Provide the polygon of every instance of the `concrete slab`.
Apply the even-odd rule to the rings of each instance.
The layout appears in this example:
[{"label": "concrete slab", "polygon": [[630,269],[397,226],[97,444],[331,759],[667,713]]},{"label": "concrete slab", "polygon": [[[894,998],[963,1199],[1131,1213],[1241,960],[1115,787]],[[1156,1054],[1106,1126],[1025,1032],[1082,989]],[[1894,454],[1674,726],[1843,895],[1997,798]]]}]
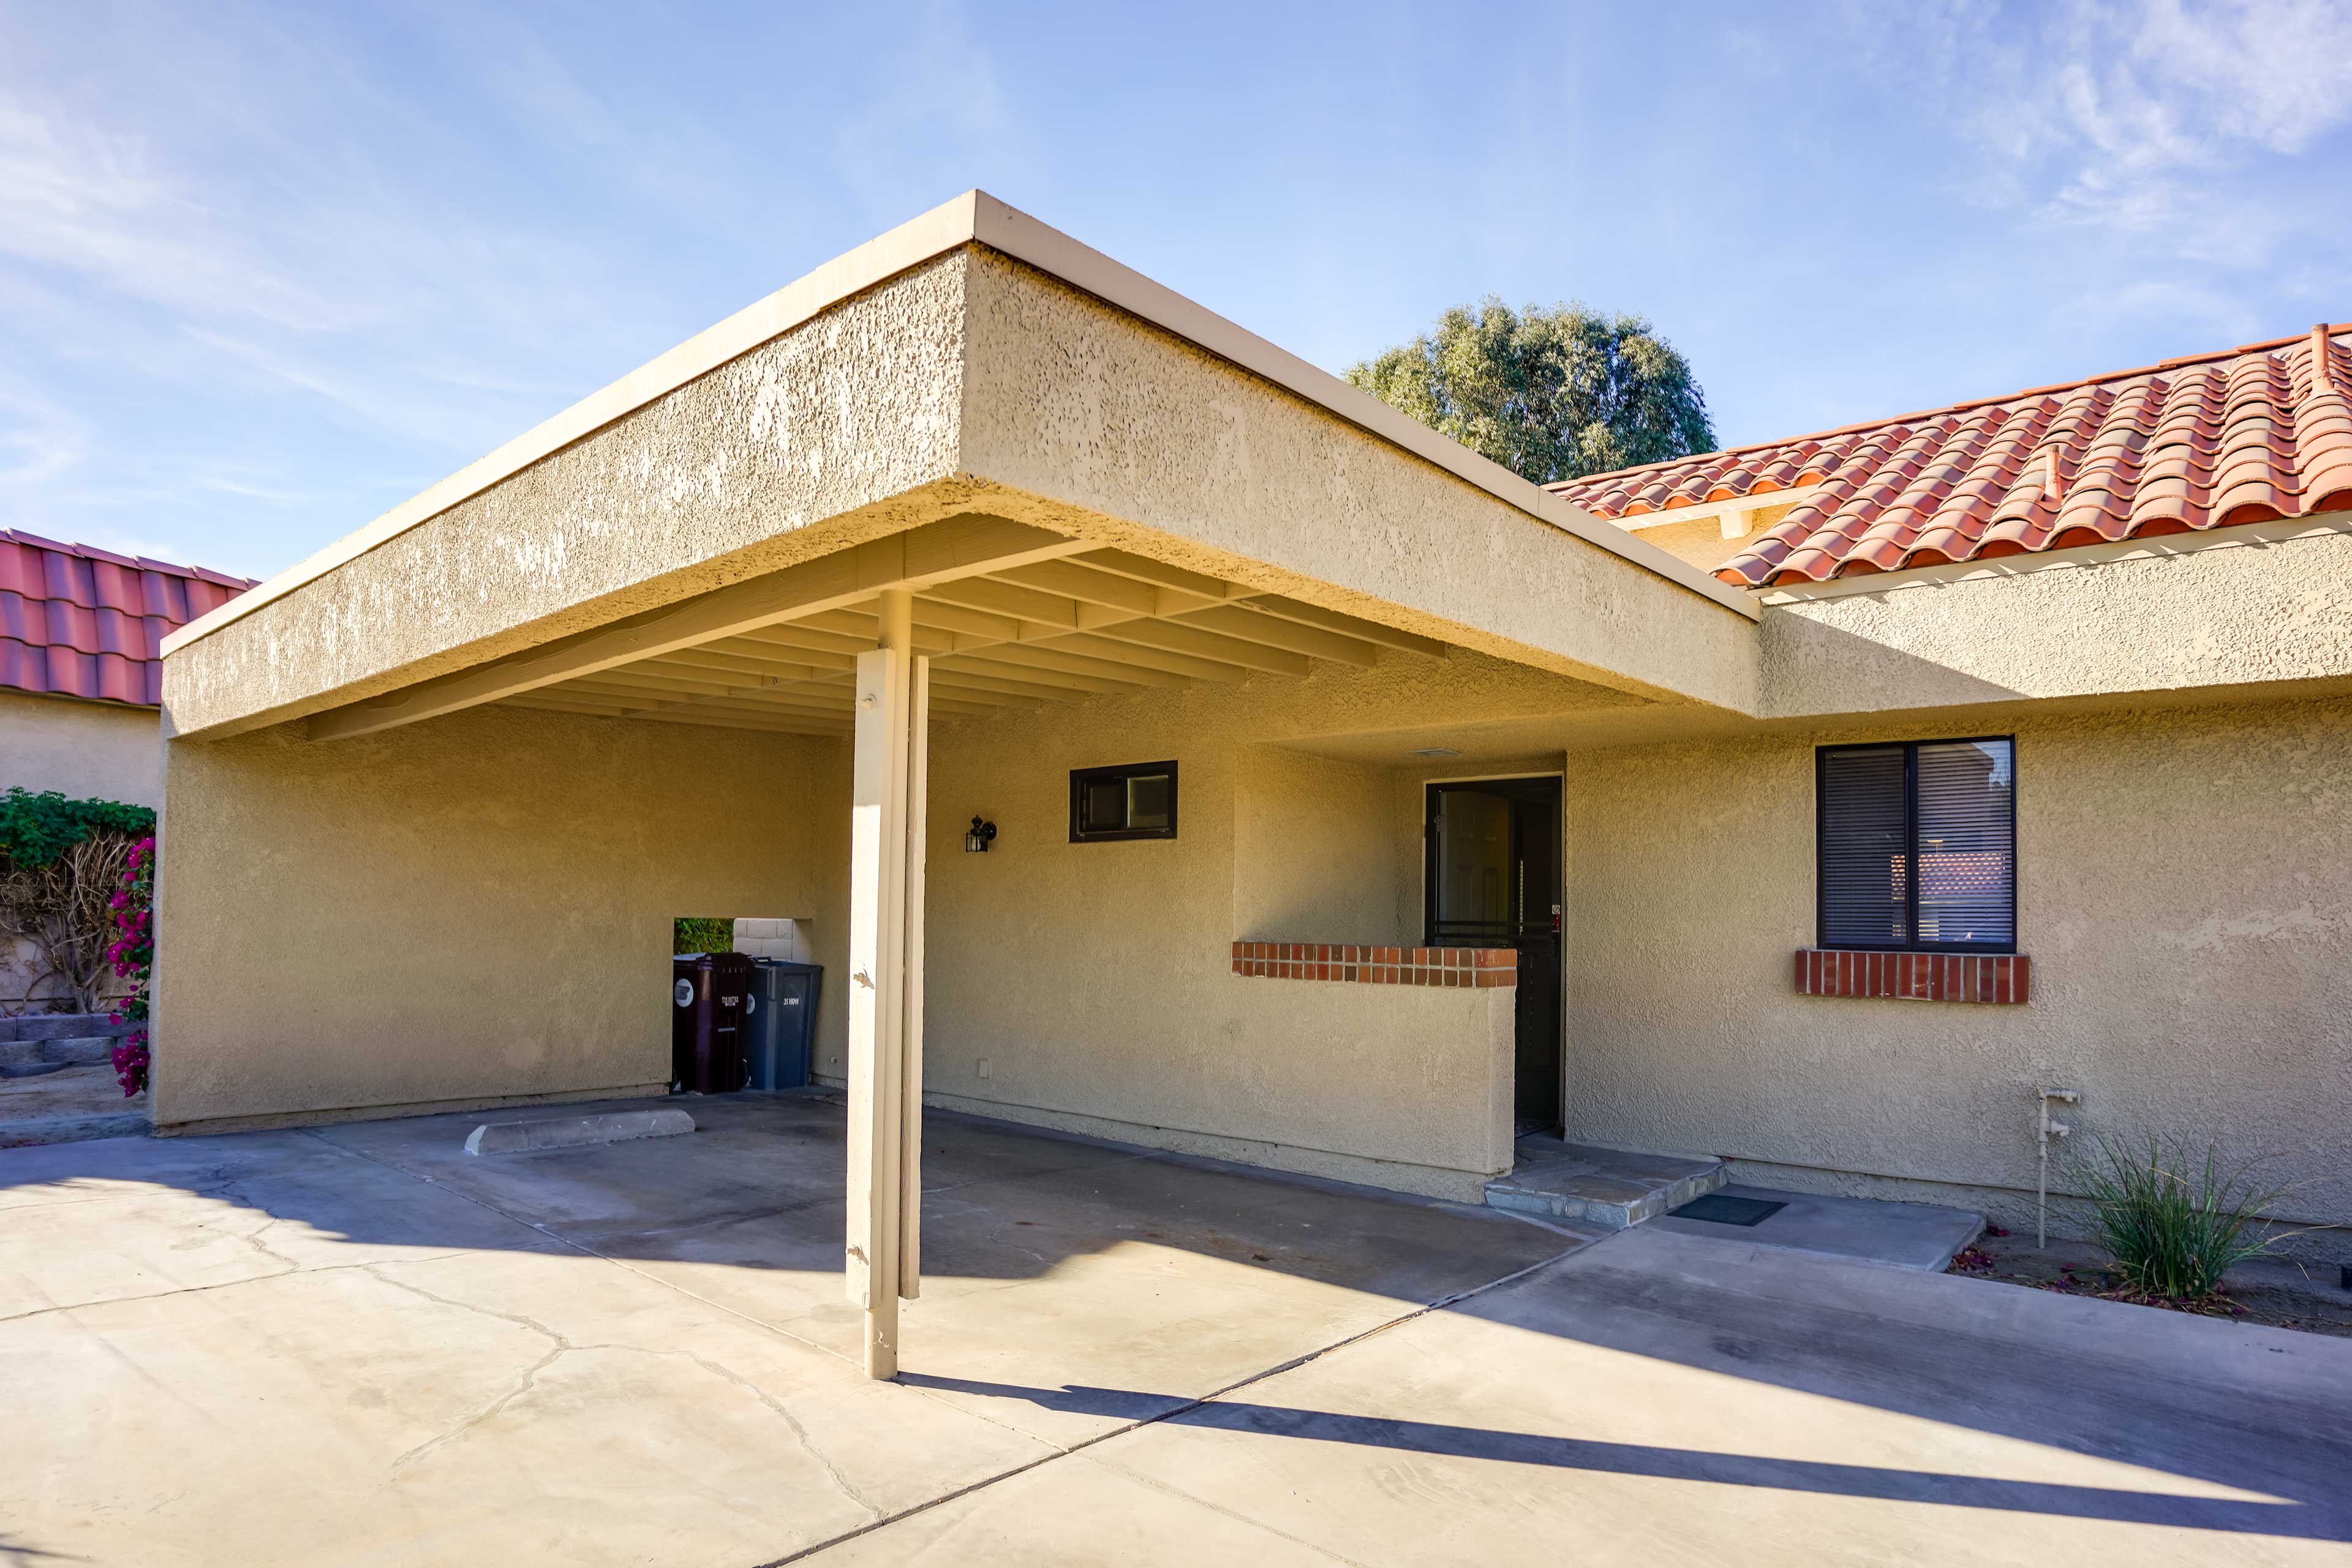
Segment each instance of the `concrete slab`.
[{"label": "concrete slab", "polygon": [[1279,1568],[1328,1568],[1344,1561],[1310,1544],[1237,1517],[1215,1505],[1144,1481],[1079,1454],[958,1498],[817,1554],[814,1561],[836,1568],[857,1564],[955,1563],[966,1568],[1101,1568],[1107,1564],[1216,1563]]},{"label": "concrete slab", "polygon": [[[1368,1568],[1538,1560],[1654,1563],[2032,1565],[2064,1561],[2179,1564],[2345,1563],[2352,1535],[2352,1346],[2326,1340],[1769,1248],[1704,1242],[1643,1226],[1444,1311],[1432,1312],[1086,1450],[1087,1468],[1058,1460],[1022,1478],[1018,1508],[988,1508],[985,1494],[885,1528],[812,1560],[952,1564],[1083,1561],[1066,1547],[1060,1517],[1108,1498],[1095,1467]],[[1141,1543],[1118,1562],[1174,1564],[1200,1560],[1181,1537]]]},{"label": "concrete slab", "polygon": [[1859,1259],[1932,1272],[1943,1271],[1958,1251],[1980,1236],[1985,1223],[1982,1215],[1947,1206],[1796,1193],[1734,1184],[1721,1187],[1723,1194],[1783,1204],[1782,1208],[1753,1226],[1729,1225],[1667,1214],[1650,1223],[1673,1234]]},{"label": "concrete slab", "polygon": [[1486,1205],[1508,1212],[1615,1230],[1648,1221],[1725,1184],[1723,1162],[1642,1153],[1568,1142],[1549,1134],[1521,1136],[1515,1145],[1516,1163],[1511,1173],[1486,1184]]},{"label": "concrete slab", "polygon": [[2352,1343],[1643,1226],[1599,1239],[1470,1209],[942,1118],[927,1127],[926,1291],[906,1312],[907,1377],[872,1384],[852,1360],[855,1315],[840,1296],[839,1109],[782,1098],[696,1100],[700,1134],[488,1161],[463,1154],[460,1119],[0,1152],[0,1428],[20,1437],[0,1476],[0,1557],[131,1564],[770,1563],[807,1551],[840,1562],[1458,1563],[1566,1555],[1598,1562],[1827,1563],[2352,1562]]},{"label": "concrete slab", "polygon": [[[935,1116],[927,1129],[927,1177],[964,1172],[971,1179],[926,1185],[923,1296],[901,1308],[908,1383],[1057,1443],[1085,1441],[1391,1320],[1398,1314],[1561,1255],[1597,1235],[1539,1229],[1473,1207],[1378,1194],[1336,1184],[1242,1171],[1210,1162],[1071,1141],[1048,1142],[986,1122]],[[829,1168],[824,1201],[632,1233],[600,1226],[582,1238],[656,1279],[849,1358],[859,1354],[861,1317],[841,1290],[841,1164]],[[1066,1394],[1044,1405],[1028,1396],[1040,1385]]]},{"label": "concrete slab", "polygon": [[215,1568],[217,1564],[762,1563],[1051,1455],[1045,1446],[909,1390],[867,1382],[856,1369],[584,1254],[508,1254],[327,1270],[49,1313],[0,1326],[11,1430],[40,1435],[0,1468],[0,1530],[23,1560]]},{"label": "concrete slab", "polygon": [[[495,1211],[315,1140],[300,1139],[261,1158],[185,1171],[176,1184],[117,1180],[72,1202],[36,1203],[8,1211],[0,1227],[0,1319],[59,1308],[170,1294],[310,1270],[478,1251],[544,1251],[562,1243]],[[90,1165],[111,1165],[97,1144]]]}]

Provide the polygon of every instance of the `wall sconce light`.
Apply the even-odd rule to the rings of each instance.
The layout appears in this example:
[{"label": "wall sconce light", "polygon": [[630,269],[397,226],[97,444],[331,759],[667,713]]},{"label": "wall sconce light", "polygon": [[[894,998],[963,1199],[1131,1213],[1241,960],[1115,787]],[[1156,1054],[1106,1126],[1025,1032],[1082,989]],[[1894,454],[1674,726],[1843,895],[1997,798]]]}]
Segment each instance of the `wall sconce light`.
[{"label": "wall sconce light", "polygon": [[971,820],[971,826],[965,837],[965,848],[968,853],[986,853],[991,843],[998,835],[997,826],[976,816]]}]

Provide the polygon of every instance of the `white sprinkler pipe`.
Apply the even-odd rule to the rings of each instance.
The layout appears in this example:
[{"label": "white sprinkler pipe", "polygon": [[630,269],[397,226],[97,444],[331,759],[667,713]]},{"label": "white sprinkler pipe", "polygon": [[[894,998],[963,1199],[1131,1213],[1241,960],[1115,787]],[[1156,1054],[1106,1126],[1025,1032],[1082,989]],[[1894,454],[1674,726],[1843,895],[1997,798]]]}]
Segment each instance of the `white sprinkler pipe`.
[{"label": "white sprinkler pipe", "polygon": [[2079,1094],[2074,1090],[2043,1087],[2037,1094],[2038,1188],[2037,1193],[2037,1249],[2046,1250],[2046,1216],[2050,1148],[2053,1141],[2071,1135],[2072,1125],[2053,1121],[2049,1109],[2053,1100],[2072,1105],[2079,1102]]}]

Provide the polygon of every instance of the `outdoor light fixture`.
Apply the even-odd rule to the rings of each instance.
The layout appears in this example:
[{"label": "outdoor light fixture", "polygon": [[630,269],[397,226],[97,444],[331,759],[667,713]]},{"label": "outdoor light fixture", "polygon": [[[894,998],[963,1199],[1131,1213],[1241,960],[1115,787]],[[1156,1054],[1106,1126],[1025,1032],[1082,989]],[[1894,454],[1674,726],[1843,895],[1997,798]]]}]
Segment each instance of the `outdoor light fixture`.
[{"label": "outdoor light fixture", "polygon": [[968,853],[986,853],[998,832],[997,826],[976,816],[971,820],[971,826],[965,837],[965,848]]}]

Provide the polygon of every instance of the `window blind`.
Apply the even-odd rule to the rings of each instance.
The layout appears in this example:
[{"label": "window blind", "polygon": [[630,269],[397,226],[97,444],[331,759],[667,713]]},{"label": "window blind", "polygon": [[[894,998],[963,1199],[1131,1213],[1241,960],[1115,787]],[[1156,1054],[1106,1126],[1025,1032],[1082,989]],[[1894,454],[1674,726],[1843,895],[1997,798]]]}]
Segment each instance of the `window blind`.
[{"label": "window blind", "polygon": [[1817,754],[1819,942],[1825,947],[2011,951],[2015,942],[2014,744],[2006,738],[1823,748]]},{"label": "window blind", "polygon": [[2013,947],[2014,864],[2011,743],[2000,740],[1923,743],[1915,748],[1916,842],[1919,871],[1914,942],[1922,946]]},{"label": "window blind", "polygon": [[1904,746],[1825,750],[1820,753],[1820,942],[1822,946],[1897,946],[1908,944],[1906,758]]}]

